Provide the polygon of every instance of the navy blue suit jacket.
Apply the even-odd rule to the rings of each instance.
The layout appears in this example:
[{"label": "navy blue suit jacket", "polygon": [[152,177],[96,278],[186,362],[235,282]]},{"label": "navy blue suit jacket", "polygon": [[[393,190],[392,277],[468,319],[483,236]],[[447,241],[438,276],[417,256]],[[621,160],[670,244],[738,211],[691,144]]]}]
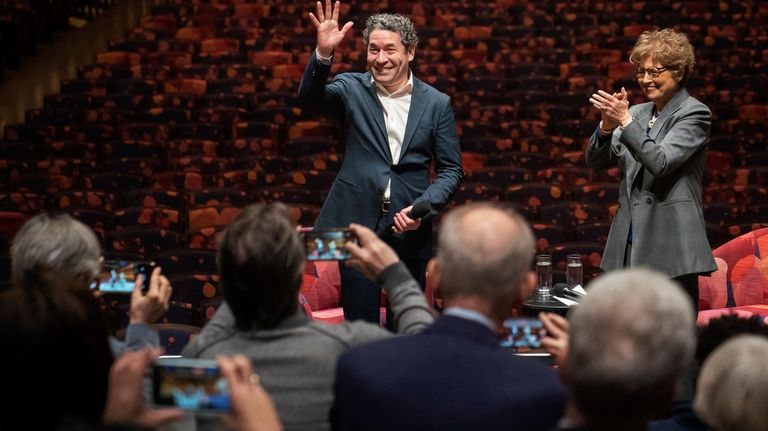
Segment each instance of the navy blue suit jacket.
[{"label": "navy blue suit jacket", "polygon": [[562,415],[566,394],[555,372],[531,358],[518,357],[510,350],[499,347],[496,335],[482,324],[452,316],[443,316],[422,333],[376,342],[349,350],[339,360],[334,388],[335,400],[331,412],[332,430],[376,430],[461,430],[506,431],[547,430],[554,426]]},{"label": "navy blue suit jacket", "polygon": [[[419,201],[429,202],[431,210],[418,230],[408,232],[391,242],[401,258],[431,258],[431,219],[443,208],[459,185],[463,174],[459,141],[457,136],[454,116],[449,97],[414,77],[410,108],[399,161],[393,165],[389,147],[383,111],[369,73],[341,73],[329,83],[330,66],[321,64],[313,53],[300,84],[299,98],[303,107],[317,113],[333,116],[343,124],[345,147],[344,160],[316,222],[316,227],[341,227],[353,222],[374,228],[379,220],[384,189],[391,177],[391,211],[380,225],[390,224],[395,213]],[[430,167],[433,163],[436,174],[434,181],[430,183]]]}]

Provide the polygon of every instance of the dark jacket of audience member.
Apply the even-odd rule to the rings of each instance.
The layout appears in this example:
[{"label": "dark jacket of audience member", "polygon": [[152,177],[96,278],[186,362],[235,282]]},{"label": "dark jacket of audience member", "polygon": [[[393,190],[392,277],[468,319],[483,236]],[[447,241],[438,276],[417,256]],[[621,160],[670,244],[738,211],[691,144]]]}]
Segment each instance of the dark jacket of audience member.
[{"label": "dark jacket of audience member", "polygon": [[535,277],[530,271],[534,250],[534,237],[526,221],[516,213],[486,204],[464,206],[449,213],[442,223],[437,254],[428,267],[432,284],[441,290],[445,306],[443,316],[421,333],[363,345],[346,352],[339,360],[334,388],[335,399],[331,414],[332,430],[431,430],[538,431],[554,425],[561,414],[565,400],[565,391],[555,372],[532,359],[516,356],[513,351],[500,347],[497,332],[513,307],[533,289]]}]

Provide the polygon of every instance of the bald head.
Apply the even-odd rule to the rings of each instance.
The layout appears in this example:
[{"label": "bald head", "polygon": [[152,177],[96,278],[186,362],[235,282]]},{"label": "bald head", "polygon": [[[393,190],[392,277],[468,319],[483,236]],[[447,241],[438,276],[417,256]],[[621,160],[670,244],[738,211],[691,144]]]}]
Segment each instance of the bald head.
[{"label": "bald head", "polygon": [[440,274],[440,287],[447,302],[457,297],[476,297],[505,308],[520,298],[522,283],[530,269],[534,253],[534,237],[528,224],[517,212],[490,204],[471,204],[452,211],[442,223],[436,259]]}]

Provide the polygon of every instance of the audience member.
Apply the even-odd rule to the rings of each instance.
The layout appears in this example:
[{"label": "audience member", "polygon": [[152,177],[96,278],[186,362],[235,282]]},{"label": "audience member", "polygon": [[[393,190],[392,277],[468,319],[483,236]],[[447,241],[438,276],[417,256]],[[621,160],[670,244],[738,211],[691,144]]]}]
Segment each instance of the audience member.
[{"label": "audience member", "polygon": [[698,381],[698,388],[694,402],[694,408],[698,415],[715,431],[763,431],[768,429],[768,359],[768,339],[762,336],[750,335],[739,335],[721,345],[705,360]]},{"label": "audience member", "polygon": [[162,353],[162,349],[152,348],[145,348],[140,350],[127,352],[114,362],[109,373],[109,388],[102,420],[106,426],[131,425],[151,429],[163,424],[182,418],[183,414],[179,409],[149,409],[144,399],[144,377],[153,360]]},{"label": "audience member", "polygon": [[[120,429],[124,426],[128,429],[155,429],[182,417],[182,412],[176,408],[153,409],[147,406],[144,399],[143,388],[144,377],[152,363],[161,353],[160,349],[147,348],[142,350],[129,352],[117,359],[110,370],[109,379],[109,389],[104,416],[104,429]],[[226,379],[232,406],[231,411],[224,416],[224,423],[228,429],[235,431],[278,431],[282,429],[279,418],[270,397],[259,384],[258,376],[254,373],[249,359],[241,354],[231,357],[221,356],[217,358],[221,374]]]},{"label": "audience member", "polygon": [[259,376],[253,372],[251,360],[243,355],[236,355],[232,357],[221,356],[217,357],[222,375],[227,381],[232,402],[232,411],[224,419],[224,423],[229,429],[239,431],[277,431],[282,430],[282,425],[272,400],[261,385]]},{"label": "audience member", "polygon": [[731,315],[726,315],[710,320],[707,325],[701,328],[699,332],[698,340],[695,357],[699,365],[702,365],[714,350],[726,341],[738,335],[750,334],[768,337],[768,327],[763,320],[763,316],[754,316],[746,318],[735,314]]},{"label": "audience member", "polygon": [[[328,413],[332,400],[332,384],[338,356],[352,346],[388,337],[391,333],[377,325],[360,321],[331,325],[312,321],[300,311],[298,298],[306,252],[290,216],[289,208],[283,204],[257,205],[248,206],[227,229],[218,252],[218,263],[225,302],[199,335],[182,352],[183,356],[205,358],[242,353],[252,360],[264,386],[273,398],[287,430],[328,429]],[[420,289],[394,251],[367,228],[357,225],[350,227],[359,240],[360,247],[348,246],[354,258],[350,263],[363,272],[374,275],[387,293],[392,306],[398,331],[406,333],[418,332],[434,320]]]},{"label": "audience member", "polygon": [[[15,285],[29,285],[28,280],[35,278],[37,268],[46,267],[72,278],[86,291],[99,274],[102,259],[100,243],[94,233],[87,226],[66,214],[54,214],[40,213],[26,222],[15,236],[10,249],[12,280]],[[131,298],[129,313],[129,324],[126,331],[125,344],[118,343],[113,339],[113,352],[118,353],[124,349],[137,349],[149,346],[159,346],[158,333],[149,326],[167,311],[171,290],[170,282],[161,274],[160,268],[156,268],[150,278],[150,286],[147,293],[143,294],[140,289],[140,280],[138,280]]]},{"label": "audience member", "polygon": [[[733,337],[743,334],[753,334],[768,337],[768,326],[763,323],[762,317],[743,318],[736,315],[726,315],[709,321],[699,332],[697,347],[695,356],[697,368],[701,366],[710,354],[723,343]],[[652,422],[649,427],[649,431],[705,431],[711,429],[695,413],[693,409],[693,399],[687,397],[674,401],[669,419],[668,418]]]},{"label": "audience member", "polygon": [[89,291],[81,288],[80,282],[67,275],[43,266],[29,267],[25,277],[0,294],[0,343],[5,351],[0,357],[0,385],[3,389],[0,398],[0,430],[34,430],[51,429],[78,424],[94,425],[100,422],[106,399],[108,371],[113,359],[108,340],[108,332],[97,301]]},{"label": "audience member", "polygon": [[530,358],[517,357],[511,350],[500,347],[497,333],[513,308],[535,287],[535,275],[530,270],[534,253],[534,236],[526,221],[516,213],[488,204],[476,204],[460,208],[448,214],[441,227],[436,257],[428,265],[431,283],[443,293],[444,316],[420,334],[373,343],[353,349],[340,357],[334,389],[335,400],[331,413],[332,428],[338,430],[542,430],[554,425],[561,414],[565,399],[565,392],[555,372]]},{"label": "audience member", "polygon": [[693,331],[694,321],[690,300],[675,282],[657,272],[645,269],[619,270],[596,279],[589,288],[589,294],[569,316],[569,325],[558,324],[552,332],[549,316],[545,317],[545,325],[551,336],[559,334],[563,329],[567,330],[568,343],[554,343],[557,352],[564,355],[562,373],[571,390],[567,416],[561,421],[558,430],[645,430],[649,421],[667,409],[680,388],[680,384],[693,359],[695,336]]}]

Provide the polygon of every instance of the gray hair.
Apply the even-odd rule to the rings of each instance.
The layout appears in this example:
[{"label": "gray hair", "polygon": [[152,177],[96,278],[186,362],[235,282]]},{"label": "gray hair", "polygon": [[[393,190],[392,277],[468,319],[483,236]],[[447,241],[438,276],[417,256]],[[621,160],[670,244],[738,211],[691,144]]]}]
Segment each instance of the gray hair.
[{"label": "gray hair", "polygon": [[10,247],[12,280],[16,284],[23,283],[29,276],[29,272],[45,267],[75,277],[95,278],[100,270],[100,260],[102,255],[100,242],[90,228],[67,214],[54,214],[40,213],[26,222],[15,236]]},{"label": "gray hair", "polygon": [[570,376],[574,401],[593,428],[600,429],[602,425],[609,429],[617,423],[635,423],[647,421],[674,397],[678,380],[691,365],[695,346],[695,325],[692,303],[679,286],[661,273],[644,268],[612,272],[597,279],[589,287],[589,294],[570,315],[570,341],[566,366]]},{"label": "gray hair", "polygon": [[513,210],[487,203],[465,205],[449,213],[441,225],[436,259],[440,269],[440,287],[446,299],[463,296],[480,297],[502,308],[519,298],[522,284],[526,274],[530,271],[535,249],[535,241],[533,233],[526,220]]},{"label": "gray hair", "polygon": [[408,17],[398,14],[381,13],[370,16],[366,21],[365,27],[363,34],[365,45],[368,45],[371,32],[375,30],[386,30],[394,32],[398,34],[406,48],[414,48],[418,45],[419,39],[413,23]]},{"label": "gray hair", "polygon": [[768,419],[768,360],[768,340],[764,336],[752,335],[740,335],[729,340],[715,350],[705,362],[699,376],[697,392],[694,403],[694,409],[709,426],[719,431],[751,431],[764,430]]}]

